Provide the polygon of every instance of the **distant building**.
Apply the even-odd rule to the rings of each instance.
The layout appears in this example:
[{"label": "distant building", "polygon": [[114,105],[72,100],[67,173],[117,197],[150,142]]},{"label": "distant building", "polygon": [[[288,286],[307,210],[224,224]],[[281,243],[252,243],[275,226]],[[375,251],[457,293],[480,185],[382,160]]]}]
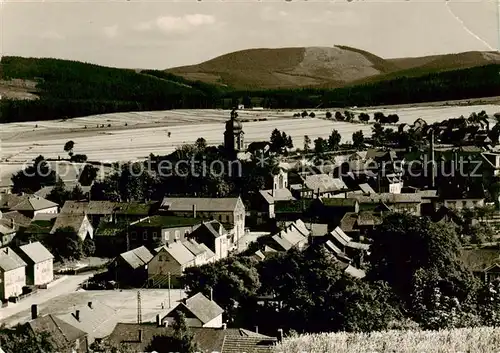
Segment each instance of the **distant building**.
[{"label": "distant building", "polygon": [[53,279],[53,262],[54,256],[39,242],[34,242],[20,247],[19,254],[27,264],[26,271],[26,281],[28,285],[42,285],[50,283]]},{"label": "distant building", "polygon": [[211,251],[215,253],[216,260],[218,260],[228,257],[229,247],[228,233],[224,227],[219,221],[213,220],[214,221],[205,222],[195,229],[192,233],[187,236],[190,238],[195,239],[198,243],[206,245]]},{"label": "distant building", "polygon": [[312,175],[305,176],[304,183],[308,190],[312,190],[314,198],[328,198],[332,197],[336,194],[347,191],[347,187],[345,183],[341,179],[337,178],[333,178],[326,174],[316,174]]},{"label": "distant building", "polygon": [[310,233],[303,221],[299,220],[289,223],[286,227],[279,232],[273,235],[268,243],[269,247],[270,247],[278,251],[287,251],[292,248],[296,248],[300,249],[304,248],[308,241]]},{"label": "distant building", "polygon": [[198,327],[221,328],[223,324],[223,320],[222,315],[224,311],[216,302],[207,298],[201,293],[197,293],[197,294],[184,300],[176,306],[166,315],[161,320],[161,324],[165,325],[166,322],[169,327],[175,322],[175,312],[180,311],[185,314],[186,320],[187,327]]},{"label": "distant building", "polygon": [[36,215],[40,213],[47,213],[58,214],[58,204],[35,195],[23,194],[0,194],[0,211],[4,212],[11,211],[17,211],[28,217],[32,218]]},{"label": "distant building", "polygon": [[148,265],[154,256],[146,247],[142,246],[140,247],[121,254],[114,260],[110,266],[110,271],[114,276],[115,279],[121,283],[137,286],[141,286],[147,279],[148,269]]}]

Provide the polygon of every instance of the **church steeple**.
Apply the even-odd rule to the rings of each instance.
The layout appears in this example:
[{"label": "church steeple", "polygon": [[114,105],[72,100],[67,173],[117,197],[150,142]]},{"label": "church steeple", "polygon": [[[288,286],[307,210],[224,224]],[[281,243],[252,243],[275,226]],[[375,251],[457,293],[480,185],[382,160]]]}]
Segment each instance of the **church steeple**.
[{"label": "church steeple", "polygon": [[234,108],[231,112],[231,118],[226,122],[226,126],[224,136],[224,143],[225,149],[229,152],[241,152],[244,148],[244,134],[242,124],[238,118],[238,114]]}]

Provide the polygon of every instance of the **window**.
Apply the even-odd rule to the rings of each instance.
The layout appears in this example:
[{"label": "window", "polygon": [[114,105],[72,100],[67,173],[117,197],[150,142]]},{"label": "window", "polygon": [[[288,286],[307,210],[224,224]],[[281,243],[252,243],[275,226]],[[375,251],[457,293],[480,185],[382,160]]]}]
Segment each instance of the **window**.
[{"label": "window", "polygon": [[186,237],[189,233],[189,230],[185,230],[184,234]]},{"label": "window", "polygon": [[161,255],[159,255],[159,261],[162,262],[163,260],[163,256]]},{"label": "window", "polygon": [[164,239],[165,241],[169,241],[170,237],[170,233],[169,231],[165,231],[164,235]]},{"label": "window", "polygon": [[147,231],[143,231],[143,240],[147,240],[148,238],[148,236]]},{"label": "window", "polygon": [[154,240],[156,240],[158,237],[158,233],[157,232],[153,232],[153,234],[152,235]]},{"label": "window", "polygon": [[131,234],[131,238],[132,240],[136,240],[137,236],[136,232],[134,231],[132,231]]},{"label": "window", "polygon": [[180,239],[180,232],[181,231],[177,230],[175,232],[175,239],[178,240]]}]

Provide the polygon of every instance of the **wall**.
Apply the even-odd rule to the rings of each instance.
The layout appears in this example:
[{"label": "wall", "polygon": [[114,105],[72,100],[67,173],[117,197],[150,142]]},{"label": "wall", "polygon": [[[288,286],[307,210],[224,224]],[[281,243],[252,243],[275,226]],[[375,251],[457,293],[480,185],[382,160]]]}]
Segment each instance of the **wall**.
[{"label": "wall", "polygon": [[221,328],[223,323],[222,316],[222,314],[220,315],[208,322],[204,325],[202,326],[204,327],[217,328]]},{"label": "wall", "polygon": [[34,265],[34,285],[39,285],[46,284],[52,281],[53,279],[53,260],[48,260]]},{"label": "wall", "polygon": [[471,208],[479,207],[483,207],[484,205],[484,199],[477,200],[467,199],[457,199],[455,200],[445,200],[444,202],[444,206],[453,210],[460,210],[466,208],[473,209]]},{"label": "wall", "polygon": [[88,218],[84,218],[84,220],[78,232],[78,236],[84,241],[87,236],[87,234],[89,234],[91,239],[93,239],[93,228]]},{"label": "wall", "polygon": [[222,235],[215,239],[215,248],[216,260],[219,260],[227,257],[228,255],[228,239],[227,235]]},{"label": "wall", "polygon": [[7,299],[12,296],[17,296],[22,294],[22,289],[26,284],[25,267],[23,266],[18,268],[4,273],[4,288],[3,299]]},{"label": "wall", "polygon": [[[202,327],[202,322],[199,320],[195,318],[187,318],[185,319],[187,327]],[[168,322],[168,326],[172,326],[174,324],[175,320],[173,317],[167,317],[169,316],[162,318],[162,324],[163,326],[165,322]]]},{"label": "wall", "polygon": [[41,214],[57,214],[58,212],[58,206],[53,206],[55,207],[52,207],[36,211],[34,211],[34,215]]}]

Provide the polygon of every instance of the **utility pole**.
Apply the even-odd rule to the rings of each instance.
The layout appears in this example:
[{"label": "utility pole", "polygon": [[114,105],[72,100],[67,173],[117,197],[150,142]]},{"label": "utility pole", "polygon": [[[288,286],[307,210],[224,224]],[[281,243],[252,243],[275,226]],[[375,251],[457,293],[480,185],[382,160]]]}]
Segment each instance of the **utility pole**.
[{"label": "utility pole", "polygon": [[142,322],[142,313],[141,296],[140,291],[138,291],[137,294],[137,303],[138,307],[137,314],[137,320],[138,324],[141,324]]},{"label": "utility pole", "polygon": [[169,310],[171,307],[171,275],[169,271],[168,273],[168,298]]}]

